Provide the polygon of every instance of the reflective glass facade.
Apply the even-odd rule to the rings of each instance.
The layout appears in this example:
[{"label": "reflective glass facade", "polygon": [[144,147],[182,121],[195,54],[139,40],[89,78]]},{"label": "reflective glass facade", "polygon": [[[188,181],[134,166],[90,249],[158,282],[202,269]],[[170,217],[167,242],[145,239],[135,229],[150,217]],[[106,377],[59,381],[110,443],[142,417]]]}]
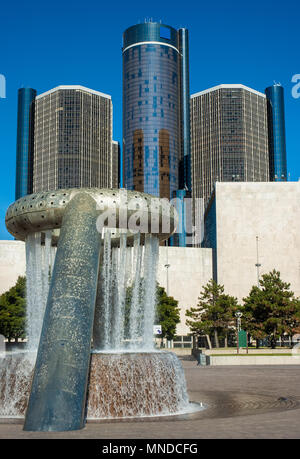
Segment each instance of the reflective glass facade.
[{"label": "reflective glass facade", "polygon": [[32,193],[33,158],[34,125],[34,103],[36,95],[36,90],[29,88],[21,88],[18,92],[18,105],[17,128],[17,138],[16,161],[16,174],[15,197],[16,200],[23,196]]},{"label": "reflective glass facade", "polygon": [[267,99],[268,121],[269,144],[270,166],[270,181],[287,181],[287,175],[286,145],[285,126],[284,99],[284,90],[282,86],[278,84],[272,86],[265,89]]},{"label": "reflective glass facade", "polygon": [[124,187],[141,191],[162,197],[171,198],[173,194],[179,187],[179,170],[182,153],[181,137],[183,118],[181,113],[182,105],[182,62],[179,50],[180,38],[177,30],[169,26],[156,23],[146,23],[133,26],[126,30],[123,36],[123,152]]}]

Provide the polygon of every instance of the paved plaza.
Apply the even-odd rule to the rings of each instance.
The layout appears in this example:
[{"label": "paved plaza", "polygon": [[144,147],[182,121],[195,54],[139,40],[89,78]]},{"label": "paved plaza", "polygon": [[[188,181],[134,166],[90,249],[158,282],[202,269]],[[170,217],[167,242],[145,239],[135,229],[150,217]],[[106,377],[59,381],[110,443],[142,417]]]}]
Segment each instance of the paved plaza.
[{"label": "paved plaza", "polygon": [[199,439],[222,438],[300,438],[300,366],[236,366],[202,367],[198,366],[196,361],[182,360],[187,382],[190,400],[206,404],[207,409],[199,413],[175,418],[161,418],[157,420],[147,420],[112,422],[88,422],[85,428],[80,431],[52,433],[23,432],[21,423],[0,423],[0,438],[83,438],[106,439]]}]

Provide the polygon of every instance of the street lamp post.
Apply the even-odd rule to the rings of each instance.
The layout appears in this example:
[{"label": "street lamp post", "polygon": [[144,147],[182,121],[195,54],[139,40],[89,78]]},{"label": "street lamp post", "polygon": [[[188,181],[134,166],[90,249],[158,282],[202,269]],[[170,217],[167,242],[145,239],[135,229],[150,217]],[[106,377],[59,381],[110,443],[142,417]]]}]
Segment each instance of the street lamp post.
[{"label": "street lamp post", "polygon": [[259,278],[260,276],[259,269],[261,266],[261,264],[259,262],[259,258],[258,241],[258,236],[256,236],[256,245],[257,259],[257,263],[255,265],[257,269],[257,285],[259,289],[260,287]]},{"label": "street lamp post", "polygon": [[166,269],[166,281],[167,279],[166,292],[169,297],[169,281],[168,270],[170,267],[170,265],[168,259],[168,241],[167,239],[166,246],[166,264],[164,266]]},{"label": "street lamp post", "polygon": [[[167,280],[166,291],[168,297],[169,295],[169,275],[168,271],[170,267],[170,265],[168,259],[168,239],[166,242],[166,264],[164,266],[166,269],[166,276]],[[167,340],[167,348],[171,348],[171,342]]]},{"label": "street lamp post", "polygon": [[237,319],[237,354],[239,354],[239,333],[241,329],[241,318],[243,314],[239,311],[238,310],[235,314],[235,316]]}]

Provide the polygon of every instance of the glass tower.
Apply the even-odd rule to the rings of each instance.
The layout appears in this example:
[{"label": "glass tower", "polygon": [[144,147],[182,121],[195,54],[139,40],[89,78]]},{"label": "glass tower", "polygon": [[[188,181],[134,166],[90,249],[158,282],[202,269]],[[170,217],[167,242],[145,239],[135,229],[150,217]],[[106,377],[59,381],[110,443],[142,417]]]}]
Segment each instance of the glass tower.
[{"label": "glass tower", "polygon": [[23,196],[32,193],[33,167],[33,157],[34,123],[34,109],[35,99],[37,92],[31,88],[22,88],[18,90],[18,104],[17,127],[17,137],[16,160],[16,173],[15,196],[16,200]]},{"label": "glass tower", "polygon": [[108,187],[117,186],[117,156],[113,154],[112,129],[112,102],[110,96],[91,89],[76,85],[72,86],[59,86],[36,97],[35,111],[33,187],[34,192],[76,187]]},{"label": "glass tower", "polygon": [[188,60],[188,38],[186,29],[177,30],[167,25],[151,22],[132,26],[123,33],[123,161],[124,187],[170,199],[187,180],[183,178],[189,161],[184,160],[184,155],[189,155],[189,128],[184,123],[189,117]]},{"label": "glass tower", "polygon": [[266,95],[240,84],[224,84],[203,91],[191,96],[191,139],[192,161],[192,182],[193,198],[202,198],[206,207],[216,182],[237,181],[269,181],[268,125],[267,120]]},{"label": "glass tower", "polygon": [[178,30],[179,38],[179,46],[181,65],[181,108],[180,112],[181,116],[181,161],[179,174],[180,188],[191,191],[191,156],[190,133],[190,100],[189,77],[189,43],[188,30],[183,28]]},{"label": "glass tower", "polygon": [[268,125],[269,145],[270,167],[270,181],[287,181],[287,171],[286,148],[285,125],[284,102],[284,88],[279,84],[275,84],[265,89],[265,93],[267,98]]}]

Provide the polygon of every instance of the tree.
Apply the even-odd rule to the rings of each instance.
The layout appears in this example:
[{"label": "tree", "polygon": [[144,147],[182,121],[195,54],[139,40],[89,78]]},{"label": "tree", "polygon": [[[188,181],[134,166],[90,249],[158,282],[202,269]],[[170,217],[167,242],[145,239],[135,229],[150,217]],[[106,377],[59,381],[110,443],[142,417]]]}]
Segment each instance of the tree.
[{"label": "tree", "polygon": [[180,310],[178,307],[178,301],[172,297],[167,295],[165,289],[157,284],[157,323],[162,326],[162,333],[161,337],[165,338],[169,341],[173,339],[176,333],[176,327],[180,320]]},{"label": "tree", "polygon": [[272,348],[275,348],[277,339],[285,334],[292,335],[295,333],[300,323],[300,300],[294,297],[294,293],[290,289],[290,284],[282,281],[280,277],[280,272],[275,270],[263,275],[259,282],[260,286],[253,286],[248,297],[244,298],[243,317],[243,326],[256,341],[258,347],[258,340],[268,337],[270,341]]},{"label": "tree", "polygon": [[211,343],[210,336],[213,332],[216,347],[219,347],[219,335],[223,334],[225,338],[225,346],[227,346],[228,335],[234,324],[234,314],[238,309],[237,299],[224,293],[224,286],[218,284],[212,279],[202,288],[203,290],[198,298],[199,302],[196,308],[192,308],[186,311],[186,316],[190,318],[186,322],[194,335],[205,335],[207,339],[209,347],[211,348]]},{"label": "tree", "polygon": [[26,301],[25,297],[26,281],[25,276],[19,276],[17,280],[16,285],[11,288],[0,296],[0,334],[1,334],[10,341],[14,338],[17,342],[19,338],[25,338],[26,318]]}]

